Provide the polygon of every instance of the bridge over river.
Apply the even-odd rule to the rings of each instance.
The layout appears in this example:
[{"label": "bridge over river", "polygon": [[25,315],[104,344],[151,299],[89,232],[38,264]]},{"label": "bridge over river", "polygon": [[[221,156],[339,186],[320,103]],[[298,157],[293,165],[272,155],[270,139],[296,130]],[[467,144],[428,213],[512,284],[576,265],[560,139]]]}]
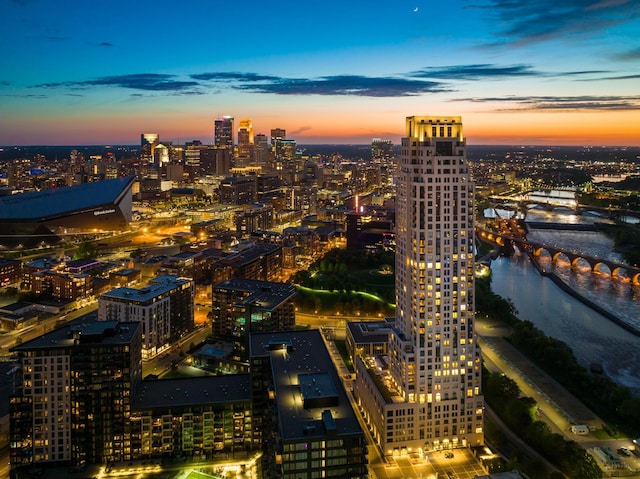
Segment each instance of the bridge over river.
[{"label": "bridge over river", "polygon": [[476,227],[476,234],[483,240],[502,247],[510,244],[515,247],[524,252],[530,253],[535,257],[539,257],[543,254],[547,253],[555,264],[561,260],[568,261],[572,267],[578,267],[579,264],[588,264],[593,272],[608,274],[612,278],[631,281],[635,285],[640,285],[640,268],[633,266],[587,255],[580,252],[548,245],[543,243],[530,241],[523,237],[512,236],[478,227]]}]

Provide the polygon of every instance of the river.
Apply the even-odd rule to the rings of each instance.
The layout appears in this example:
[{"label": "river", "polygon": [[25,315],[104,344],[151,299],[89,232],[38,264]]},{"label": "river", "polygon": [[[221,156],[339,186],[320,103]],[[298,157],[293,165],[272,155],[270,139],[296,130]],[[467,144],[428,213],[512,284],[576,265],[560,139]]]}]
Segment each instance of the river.
[{"label": "river", "polygon": [[[551,280],[540,275],[526,256],[517,255],[511,258],[500,258],[492,263],[492,285],[494,292],[513,301],[521,319],[530,321],[547,334],[566,343],[573,351],[579,362],[587,367],[594,361],[600,361],[607,375],[618,383],[627,387],[636,395],[640,395],[640,339],[594,311],[557,287]],[[552,270],[579,293],[593,300],[628,323],[640,328],[640,289],[624,282],[612,281],[604,274],[592,274],[587,267],[575,269],[566,264],[558,264],[554,269],[549,258],[542,258],[545,269]],[[532,240],[581,251],[591,255],[621,261],[620,255],[612,251],[613,242],[601,233],[543,230],[530,230],[528,237]],[[526,217],[531,221],[544,221],[570,223],[581,223],[599,221],[595,216],[579,216],[566,212],[554,213],[531,211]]]}]

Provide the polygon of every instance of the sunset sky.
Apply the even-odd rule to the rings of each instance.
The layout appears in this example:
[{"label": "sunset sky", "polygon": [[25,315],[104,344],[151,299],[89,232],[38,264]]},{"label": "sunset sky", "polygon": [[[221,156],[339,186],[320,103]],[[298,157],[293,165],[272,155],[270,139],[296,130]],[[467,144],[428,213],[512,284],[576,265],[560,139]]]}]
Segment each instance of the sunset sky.
[{"label": "sunset sky", "polygon": [[281,2],[197,0],[182,2],[159,0],[100,1],[0,0],[0,145],[67,145],[138,144],[141,132],[159,132],[161,140],[213,142],[213,119],[223,115],[252,119],[255,133],[269,134],[271,128],[282,128],[301,144],[326,143],[369,143],[374,136],[397,142],[403,134],[406,115],[461,115],[469,144],[640,145],[640,2],[636,0],[421,0]]}]

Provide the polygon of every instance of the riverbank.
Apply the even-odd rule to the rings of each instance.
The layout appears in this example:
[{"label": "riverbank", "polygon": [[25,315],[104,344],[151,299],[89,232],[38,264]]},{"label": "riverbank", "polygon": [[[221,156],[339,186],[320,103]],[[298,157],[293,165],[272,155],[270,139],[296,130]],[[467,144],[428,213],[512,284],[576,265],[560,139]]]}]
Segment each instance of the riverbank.
[{"label": "riverbank", "polygon": [[566,293],[603,316],[607,319],[634,335],[640,338],[640,329],[637,328],[627,323],[617,316],[599,305],[593,301],[579,293],[566,283],[557,275],[553,272],[545,270],[535,259],[536,258],[529,252],[529,258],[536,269],[541,275],[547,277]]}]

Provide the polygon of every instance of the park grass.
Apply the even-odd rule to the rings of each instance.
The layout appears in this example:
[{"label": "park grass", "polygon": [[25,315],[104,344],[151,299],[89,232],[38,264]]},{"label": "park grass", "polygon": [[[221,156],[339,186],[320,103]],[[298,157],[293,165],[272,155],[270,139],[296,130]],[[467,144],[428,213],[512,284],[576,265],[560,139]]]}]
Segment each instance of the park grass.
[{"label": "park grass", "polygon": [[621,439],[625,439],[629,436],[617,430],[610,428],[604,428],[602,429],[598,429],[592,432],[595,437],[600,440]]},{"label": "park grass", "polygon": [[218,479],[222,476],[216,475],[206,474],[201,472],[195,471],[191,471],[186,477],[186,479]]},{"label": "park grass", "polygon": [[[320,304],[317,310],[317,314],[328,315],[332,315],[338,313],[345,313],[343,301],[359,296],[364,299],[380,304],[380,308],[374,312],[367,313],[363,311],[362,316],[388,315],[393,313],[395,309],[395,304],[389,303],[382,298],[372,293],[361,291],[354,291],[347,293],[340,291],[333,291],[309,288],[304,286],[296,285],[297,289],[311,294],[319,298]],[[306,312],[316,312],[309,309],[301,308]]]}]

